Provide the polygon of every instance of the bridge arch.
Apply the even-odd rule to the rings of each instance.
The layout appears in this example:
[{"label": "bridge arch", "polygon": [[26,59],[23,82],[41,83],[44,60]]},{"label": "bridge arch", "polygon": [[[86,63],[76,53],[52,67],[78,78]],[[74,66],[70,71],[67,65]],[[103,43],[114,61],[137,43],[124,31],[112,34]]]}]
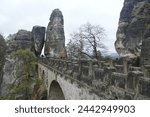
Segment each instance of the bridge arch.
[{"label": "bridge arch", "polygon": [[53,80],[50,86],[48,99],[53,100],[65,100],[65,97],[61,87],[60,87],[59,83],[55,80]]}]

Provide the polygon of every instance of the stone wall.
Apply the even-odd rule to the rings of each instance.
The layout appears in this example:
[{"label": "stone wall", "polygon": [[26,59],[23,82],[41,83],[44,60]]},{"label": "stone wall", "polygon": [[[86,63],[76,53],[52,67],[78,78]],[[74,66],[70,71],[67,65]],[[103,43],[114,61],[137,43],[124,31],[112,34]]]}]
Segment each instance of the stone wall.
[{"label": "stone wall", "polygon": [[[142,71],[140,67],[136,67],[130,66],[125,60],[124,64],[119,66],[120,70],[118,73],[118,67],[116,63],[111,64],[105,61],[101,61],[83,60],[79,61],[75,60],[65,60],[50,58],[44,58],[46,59],[42,59],[38,62],[42,65],[46,67],[51,71],[55,71],[54,74],[60,74],[59,79],[62,80],[68,79],[69,81],[68,77],[74,80],[83,84],[85,84],[93,89],[92,92],[98,96],[102,99],[150,99],[149,93],[150,87],[150,76],[148,79],[148,76],[144,76],[144,75],[146,71]],[[63,87],[69,87],[69,84],[65,84],[67,85]],[[74,95],[76,94],[70,94],[72,95],[70,96]],[[64,81],[65,82],[68,80]]]},{"label": "stone wall", "polygon": [[[40,78],[43,78],[44,79],[47,86],[48,92],[48,99],[53,99],[53,100],[57,99],[61,99],[61,94],[57,94],[57,92],[59,92],[55,86],[55,89],[52,96],[51,94],[50,96],[50,91],[52,87],[51,86],[54,81],[58,83],[60,86],[62,90],[65,100],[80,100],[87,99],[91,100],[100,99],[105,99],[103,98],[102,98],[97,95],[93,92],[92,93],[92,89],[91,89],[85,84],[76,80],[69,76],[63,74],[62,71],[56,71],[56,69],[53,69],[53,68],[49,66],[50,67],[40,64],[39,65],[39,74]],[[55,97],[55,95],[59,95],[59,98]],[[44,72],[44,76],[43,74]]]}]

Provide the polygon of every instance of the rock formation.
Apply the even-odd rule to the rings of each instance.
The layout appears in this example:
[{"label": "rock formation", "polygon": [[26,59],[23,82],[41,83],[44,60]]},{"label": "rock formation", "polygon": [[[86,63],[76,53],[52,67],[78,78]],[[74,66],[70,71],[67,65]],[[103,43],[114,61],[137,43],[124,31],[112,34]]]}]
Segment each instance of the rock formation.
[{"label": "rock formation", "polygon": [[141,61],[140,61],[142,66],[145,65],[150,65],[150,25],[148,25],[148,27],[146,31],[145,32],[144,37],[142,43],[141,56],[140,57]]},{"label": "rock formation", "polygon": [[2,70],[5,58],[5,54],[6,46],[5,41],[2,35],[0,35],[0,72]]},{"label": "rock formation", "polygon": [[47,27],[46,36],[45,50],[45,54],[50,56],[53,57],[58,57],[60,52],[61,52],[62,49],[64,49],[65,45],[64,27],[64,22],[62,13],[59,9],[55,9],[55,11],[54,9],[50,17],[50,21]]},{"label": "rock formation", "polygon": [[[0,55],[2,55],[4,61],[4,59],[6,60],[5,61],[2,66],[0,61],[0,90],[0,96],[4,97],[4,99],[46,99],[47,94],[46,93],[46,89],[43,89],[42,83],[41,85],[37,87],[38,84],[36,79],[37,75],[37,70],[35,65],[36,61],[30,64],[32,61],[34,57],[33,50],[38,57],[41,53],[42,49],[44,45],[45,39],[45,27],[38,26],[34,26],[32,30],[32,32],[24,30],[20,30],[16,33],[8,36],[7,45],[7,49],[2,48],[1,45],[3,43],[0,43]],[[50,21],[47,27],[45,48],[46,52],[44,52],[52,57],[65,58],[66,56],[65,46],[64,25],[63,15],[59,9],[55,9],[52,13],[50,19]],[[23,88],[25,87],[23,85],[28,88],[30,88],[25,85],[26,84],[25,79],[25,77],[28,77],[34,83],[28,83],[33,87],[30,87],[31,89],[29,93],[32,94],[31,97],[25,96],[24,94],[26,89],[21,89],[21,92],[17,93],[20,89],[20,87]],[[5,49],[6,51],[6,59],[1,52],[5,53],[4,52]],[[0,37],[0,42],[1,40],[1,35]],[[29,56],[33,56],[33,58],[31,57]],[[3,75],[2,77],[2,73],[3,71]],[[28,73],[28,75],[24,74]],[[12,87],[10,90],[10,86]]]},{"label": "rock formation", "polygon": [[34,26],[32,30],[32,34],[34,42],[34,46],[36,55],[40,56],[38,55],[40,55],[44,44],[45,34],[45,27],[38,26]]},{"label": "rock formation", "polygon": [[[9,92],[10,94],[8,87],[8,85],[12,84],[15,80],[16,76],[15,71],[17,70],[15,66],[21,62],[20,60],[16,60],[14,57],[13,53],[20,49],[27,49],[31,50],[33,48],[33,44],[32,33],[29,31],[24,30],[20,30],[16,33],[11,35],[9,35],[7,45],[6,56],[5,60],[6,59],[4,64],[3,71],[3,80],[1,86],[2,86],[1,89],[1,95],[3,96],[8,94]],[[20,67],[19,69],[21,70],[22,68]]]},{"label": "rock formation", "polygon": [[14,59],[9,56],[6,57],[8,58],[6,58],[3,70],[3,80],[1,86],[1,95],[3,96],[8,94],[9,92],[8,85],[12,83],[14,80],[14,75],[16,75],[12,73],[14,73],[15,61]]},{"label": "rock formation", "polygon": [[10,35],[8,45],[9,49],[8,47],[8,52],[12,53],[10,52],[15,51],[19,49],[32,49],[33,48],[33,44],[32,33],[29,31],[23,30],[19,30],[16,34]]},{"label": "rock formation", "polygon": [[0,95],[1,93],[1,85],[3,78],[3,68],[5,61],[5,54],[6,46],[5,41],[2,35],[0,35]]},{"label": "rock formation", "polygon": [[144,37],[145,31],[146,31],[148,26],[150,23],[150,0],[125,0],[124,3],[124,5],[121,12],[120,16],[119,25],[117,33],[117,39],[115,43],[115,46],[117,51],[120,56],[127,56],[130,58],[135,58],[140,56],[141,50],[142,41]]},{"label": "rock formation", "polygon": [[5,56],[6,44],[4,39],[2,35],[0,35],[0,71],[3,66],[4,60],[5,60]]}]

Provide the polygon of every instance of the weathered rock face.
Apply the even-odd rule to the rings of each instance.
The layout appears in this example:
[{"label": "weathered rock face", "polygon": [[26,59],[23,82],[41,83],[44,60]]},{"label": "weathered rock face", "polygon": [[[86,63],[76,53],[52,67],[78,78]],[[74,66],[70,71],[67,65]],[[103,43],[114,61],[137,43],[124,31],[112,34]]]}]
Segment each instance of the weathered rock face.
[{"label": "weathered rock face", "polygon": [[[28,64],[33,58],[29,56],[33,55],[31,51],[35,50],[35,52],[38,56],[40,54],[44,43],[45,33],[45,27],[35,26],[34,25],[32,32],[24,30],[20,30],[16,33],[8,36],[7,48],[5,62],[2,64],[4,65],[2,71],[1,73],[0,71],[0,76],[2,76],[2,81],[0,78],[0,96],[5,99],[30,99],[29,95],[25,95],[25,93],[24,89],[19,90],[21,88],[15,89],[20,86],[22,88],[26,83],[24,79],[24,77],[26,73],[23,72],[27,71],[25,69],[24,71],[26,63],[25,65],[23,62],[24,59],[17,59],[15,54],[13,53],[16,52],[18,50],[20,50],[19,56],[22,56],[22,58],[26,57],[26,60],[29,60]],[[28,93],[32,93],[34,89],[34,85],[36,84],[36,74],[37,72],[34,65],[30,64],[29,67],[31,67],[30,75],[26,75],[29,76],[30,76],[30,80],[32,80],[32,83],[28,83],[30,84],[30,88],[27,84],[27,87],[30,89]],[[14,88],[12,88],[10,90],[10,86]],[[27,53],[24,53],[28,51],[28,55]],[[1,74],[3,71],[3,77],[2,74]],[[17,86],[16,88],[13,86]],[[1,52],[0,55],[2,55]],[[15,91],[16,93],[16,94],[14,93]],[[2,44],[1,42],[0,45]],[[0,51],[2,50],[1,48]],[[1,65],[1,61],[0,63]]]},{"label": "weathered rock face", "polygon": [[140,55],[141,62],[140,60],[142,66],[143,65],[150,65],[150,25],[148,25],[148,27],[146,31],[145,32],[144,37],[142,43],[141,56]]},{"label": "weathered rock face", "polygon": [[55,11],[54,9],[50,17],[50,21],[47,27],[46,37],[45,48],[45,54],[47,54],[52,57],[59,57],[59,54],[64,47],[65,47],[65,43],[64,28],[64,22],[62,13],[59,9],[55,9]]},{"label": "weathered rock face", "polygon": [[132,58],[140,56],[141,50],[142,40],[145,32],[147,29],[149,23],[150,25],[150,0],[125,0],[124,2],[124,6],[121,12],[120,16],[119,25],[117,33],[117,39],[115,43],[115,46],[117,51],[120,56],[127,56],[131,58]]},{"label": "weathered rock face", "polygon": [[2,70],[5,58],[5,56],[6,44],[4,39],[2,35],[0,35],[0,72]]},{"label": "weathered rock face", "polygon": [[[15,60],[12,53],[15,52],[20,49],[30,49],[30,51],[33,47],[33,44],[32,33],[28,31],[24,30],[19,30],[16,34],[10,35],[9,34],[8,40],[9,38],[7,45],[6,56],[6,60],[4,64],[3,71],[3,80],[1,86],[1,95],[4,96],[8,94],[9,92],[10,94],[8,87],[8,85],[12,84],[14,81],[16,75],[15,72],[16,70],[15,65],[20,63],[20,60]],[[22,69],[20,66],[20,70]]]},{"label": "weathered rock face", "polygon": [[4,61],[5,57],[5,53],[6,45],[5,41],[2,35],[0,35],[0,71],[3,66]]},{"label": "weathered rock face", "polygon": [[[36,82],[36,73],[37,73],[35,64],[34,63],[36,62],[36,58],[34,54],[34,53],[27,49],[25,50],[19,50],[14,53],[7,55],[5,64],[3,70],[3,80],[1,86],[1,96],[5,98],[3,99],[27,99],[27,98],[29,95],[29,93],[33,94],[32,93],[34,85]],[[28,93],[26,93],[25,89],[27,89],[28,87]],[[28,95],[25,95],[26,94]]]},{"label": "weathered rock face", "polygon": [[34,42],[34,46],[36,55],[40,56],[38,55],[40,55],[44,44],[45,34],[45,29],[46,31],[45,27],[38,26],[34,26],[32,30],[32,34]]},{"label": "weathered rock face", "polygon": [[0,96],[1,94],[1,85],[3,78],[3,69],[2,71],[5,61],[5,56],[6,44],[4,39],[2,35],[0,35]]},{"label": "weathered rock face", "polygon": [[6,59],[5,64],[3,70],[3,80],[1,86],[1,95],[3,96],[9,93],[8,85],[12,83],[14,80],[14,75],[16,75],[12,72],[14,72],[15,60],[11,58],[10,57],[9,55]]},{"label": "weathered rock face", "polygon": [[19,49],[32,49],[33,47],[33,42],[32,33],[29,31],[23,30],[19,30],[16,34],[10,35],[9,39],[10,37],[10,39],[8,43],[8,52],[11,53],[13,51],[15,51]]}]

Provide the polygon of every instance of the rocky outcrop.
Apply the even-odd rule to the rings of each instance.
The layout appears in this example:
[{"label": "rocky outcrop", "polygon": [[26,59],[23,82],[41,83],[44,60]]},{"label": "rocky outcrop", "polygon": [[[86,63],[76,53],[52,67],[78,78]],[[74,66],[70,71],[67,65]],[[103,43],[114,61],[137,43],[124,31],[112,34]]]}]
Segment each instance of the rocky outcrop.
[{"label": "rocky outcrop", "polygon": [[[37,74],[35,63],[37,62],[29,63],[33,60],[30,56],[34,53],[30,51],[34,51],[38,57],[41,53],[42,49],[44,45],[45,39],[45,27],[38,26],[34,26],[32,30],[32,32],[24,30],[20,30],[16,33],[15,34],[9,35],[7,43],[7,51],[6,60],[4,64],[3,71],[3,75],[1,95],[5,99],[46,99],[47,97],[47,90],[41,85],[36,89],[34,88],[38,85],[36,80]],[[55,9],[52,13],[50,19],[50,21],[47,27],[45,49],[47,54],[53,57],[55,57],[64,58],[66,55],[65,46],[64,25],[63,15],[59,9]],[[30,79],[32,83],[27,84],[26,80],[30,81],[28,80]],[[27,96],[26,89],[30,89]],[[28,73],[24,73],[28,71],[29,69],[28,75],[25,75]],[[18,57],[15,56],[16,52]],[[34,92],[34,95],[30,95],[33,94]],[[29,78],[24,78],[27,77]]]},{"label": "rocky outcrop", "polygon": [[19,49],[33,49],[33,42],[32,33],[29,31],[23,30],[19,30],[17,33],[9,36],[8,46],[9,48],[8,49],[8,53],[12,53],[10,52],[15,51]]},{"label": "rocky outcrop", "polygon": [[45,34],[45,29],[46,31],[45,27],[38,26],[34,26],[32,30],[32,34],[34,42],[34,46],[36,55],[39,56],[40,55],[44,44]]},{"label": "rocky outcrop", "polygon": [[4,39],[2,35],[0,35],[0,96],[1,94],[1,85],[3,78],[3,68],[5,61],[5,56],[6,44]]},{"label": "rocky outcrop", "polygon": [[3,80],[1,86],[1,95],[3,96],[8,94],[9,92],[8,86],[14,81],[14,77],[15,73],[14,75],[15,60],[9,56],[7,56],[3,70]]},{"label": "rocky outcrop", "polygon": [[148,65],[149,65],[150,68],[150,25],[148,25],[148,27],[146,31],[145,32],[144,37],[142,43],[141,56],[140,55],[141,62],[140,60],[141,66],[145,65],[143,66]]},{"label": "rocky outcrop", "polygon": [[4,63],[5,57],[6,44],[4,39],[2,35],[0,35],[0,72],[2,68]]},{"label": "rocky outcrop", "polygon": [[34,86],[36,83],[37,72],[36,69],[36,58],[33,52],[32,52],[28,49],[20,49],[15,52],[11,52],[13,53],[7,55],[5,64],[3,70],[3,80],[1,86],[1,96],[5,97],[3,98],[6,99],[30,99],[29,95],[32,94]]},{"label": "rocky outcrop", "polygon": [[[13,83],[16,77],[16,72],[15,74],[16,69],[18,71],[15,66],[21,62],[20,60],[16,60],[14,57],[14,52],[15,52],[20,49],[27,49],[32,50],[33,46],[33,42],[32,33],[29,31],[24,30],[20,30],[16,33],[11,35],[9,35],[7,45],[6,56],[6,60],[4,64],[3,71],[3,80],[1,86],[2,86],[1,89],[1,95],[4,96],[5,96],[11,92],[9,92],[10,88],[9,90],[9,85]],[[24,68],[20,67],[19,70],[21,70]]]},{"label": "rocky outcrop", "polygon": [[150,0],[125,0],[124,3],[124,5],[121,12],[120,16],[119,25],[117,33],[117,39],[115,43],[115,46],[117,51],[120,56],[127,56],[130,58],[134,58],[140,56],[141,50],[142,41],[144,36],[145,31],[147,30],[148,24],[150,24]]},{"label": "rocky outcrop", "polygon": [[50,17],[50,21],[47,27],[46,36],[45,50],[45,54],[50,56],[53,57],[58,57],[60,52],[61,52],[61,50],[65,47],[65,43],[64,28],[64,21],[62,13],[59,9],[55,9],[55,11],[54,9]]},{"label": "rocky outcrop", "polygon": [[5,55],[6,45],[5,41],[2,35],[0,35],[0,72],[2,70],[5,59]]}]

